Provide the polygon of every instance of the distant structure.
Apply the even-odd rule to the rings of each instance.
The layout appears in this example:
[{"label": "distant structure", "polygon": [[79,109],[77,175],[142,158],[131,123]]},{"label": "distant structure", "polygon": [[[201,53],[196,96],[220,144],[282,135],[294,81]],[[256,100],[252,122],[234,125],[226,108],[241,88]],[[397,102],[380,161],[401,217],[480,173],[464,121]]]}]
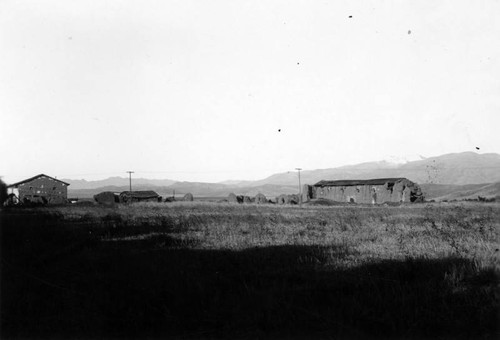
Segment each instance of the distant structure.
[{"label": "distant structure", "polygon": [[329,199],[338,202],[344,202],[370,204],[377,204],[389,202],[422,202],[424,198],[421,189],[419,185],[405,178],[378,178],[380,179],[360,180],[323,180],[313,185],[304,185],[303,192],[303,198],[306,202],[311,199]]},{"label": "distant structure", "polygon": [[122,203],[145,202],[162,202],[162,197],[153,191],[124,191],[120,193],[108,191],[106,191],[98,194],[94,195],[94,199],[97,203],[111,205],[117,203]]},{"label": "distant structure", "polygon": [[94,196],[95,201],[101,204],[110,204],[119,203],[120,201],[120,194],[118,193],[113,192],[109,191],[105,191],[95,195]]},{"label": "distant structure", "polygon": [[147,202],[161,202],[162,197],[159,195],[154,191],[125,191],[119,194],[119,199],[120,203],[125,203],[142,202],[146,201]]},{"label": "distant structure", "polygon": [[264,204],[268,203],[266,196],[261,193],[258,193],[255,197],[254,199],[255,203],[260,204]]},{"label": "distant structure", "polygon": [[27,204],[33,203],[40,204],[62,204],[67,202],[67,188],[70,184],[44,174],[41,174],[7,186],[8,198],[14,204],[18,203]]},{"label": "distant structure", "polygon": [[[276,204],[280,205],[289,204],[295,205],[300,203],[300,199],[299,195],[293,194],[289,195],[283,194],[276,197]],[[308,200],[303,198],[303,201],[307,201]]]},{"label": "distant structure", "polygon": [[190,193],[186,193],[183,198],[182,201],[193,201],[194,199],[193,195]]},{"label": "distant structure", "polygon": [[258,193],[255,197],[251,197],[246,195],[237,195],[233,193],[230,193],[227,198],[223,201],[231,203],[248,204],[254,203],[259,204],[265,204],[270,202],[266,199],[266,196],[260,193]]}]

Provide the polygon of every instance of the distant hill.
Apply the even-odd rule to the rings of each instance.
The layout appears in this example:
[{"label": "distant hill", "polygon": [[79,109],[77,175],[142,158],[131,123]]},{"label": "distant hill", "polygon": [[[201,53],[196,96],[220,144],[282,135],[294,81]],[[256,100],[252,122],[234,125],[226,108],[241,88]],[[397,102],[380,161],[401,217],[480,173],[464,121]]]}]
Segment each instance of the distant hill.
[{"label": "distant hill", "polygon": [[224,181],[218,183],[223,184],[225,184],[226,185],[239,187],[250,186],[254,183],[254,181],[248,180],[228,180]]},{"label": "distant hill", "polygon": [[454,200],[477,199],[479,196],[487,198],[493,198],[500,197],[500,182],[495,183],[485,184],[454,185],[424,184],[422,185],[422,189],[427,200],[433,199],[438,201],[447,200]]},{"label": "distant hill", "polygon": [[[420,184],[429,199],[447,197],[452,194],[458,197],[471,197],[479,195],[492,197],[496,195],[495,191],[500,180],[500,155],[492,153],[486,154],[479,154],[472,152],[466,152],[445,155],[411,161],[401,164],[386,161],[370,162],[327,169],[305,170],[301,172],[301,184],[313,184],[321,180],[362,179],[397,177],[405,177]],[[161,180],[153,180],[141,178],[132,178],[133,190],[154,190],[164,197],[172,196],[174,192],[179,196],[189,192],[196,196],[215,197],[226,197],[230,193],[253,196],[260,192],[267,196],[272,197],[282,194],[298,193],[298,175],[296,171],[274,174],[264,179],[255,181],[242,180],[238,181],[233,180],[216,183],[186,182],[178,182],[169,179]],[[70,184],[68,191],[69,197],[90,197],[102,191],[125,191],[129,189],[129,179],[122,177],[112,177],[104,180],[94,181],[62,179]]]},{"label": "distant hill", "polygon": [[[385,161],[364,163],[327,169],[307,170],[301,172],[302,183],[313,184],[321,180],[362,179],[393,177],[405,177],[417,183],[450,184],[457,185],[491,183],[500,182],[500,154],[479,154],[472,152],[465,152],[446,155],[408,162],[403,164],[397,164]],[[273,184],[290,185],[297,184],[298,179],[297,172],[292,171],[285,173],[274,174],[262,180],[253,182],[253,185]]]},{"label": "distant hill", "polygon": [[[88,181],[84,179],[77,180],[69,179],[61,179],[61,180],[70,184],[70,190],[93,189],[105,187],[110,186],[118,186],[116,187],[125,186],[129,187],[129,178],[119,177],[111,177],[106,179],[93,181]],[[160,179],[162,180],[139,178],[134,178],[132,179],[134,186],[139,185],[148,187],[167,186],[172,184],[176,182],[176,181],[168,179]]]}]

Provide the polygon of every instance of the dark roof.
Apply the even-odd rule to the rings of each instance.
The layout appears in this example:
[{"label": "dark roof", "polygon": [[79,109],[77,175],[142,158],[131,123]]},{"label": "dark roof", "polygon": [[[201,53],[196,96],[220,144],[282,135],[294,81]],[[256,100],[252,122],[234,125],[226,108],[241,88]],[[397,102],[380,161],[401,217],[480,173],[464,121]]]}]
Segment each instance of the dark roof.
[{"label": "dark roof", "polygon": [[134,198],[155,198],[160,196],[154,191],[125,191],[120,194],[121,195],[122,195]]},{"label": "dark roof", "polygon": [[332,181],[328,180],[323,180],[313,185],[317,187],[334,186],[351,186],[374,185],[383,185],[386,183],[394,183],[401,180],[406,180],[406,178],[378,178],[380,179],[357,180],[336,180]]},{"label": "dark roof", "polygon": [[19,185],[24,183],[29,182],[36,179],[40,177],[46,177],[59,182],[64,183],[62,184],[70,185],[70,184],[47,175],[43,174],[40,174],[33,177],[26,179],[22,181],[11,184],[7,187],[15,187]]}]

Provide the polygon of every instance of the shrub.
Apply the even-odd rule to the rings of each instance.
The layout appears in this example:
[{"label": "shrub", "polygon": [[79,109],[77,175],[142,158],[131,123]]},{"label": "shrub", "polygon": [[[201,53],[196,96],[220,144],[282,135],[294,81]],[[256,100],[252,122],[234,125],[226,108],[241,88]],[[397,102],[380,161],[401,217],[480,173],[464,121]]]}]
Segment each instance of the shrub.
[{"label": "shrub", "polygon": [[4,203],[7,199],[7,187],[5,183],[0,178],[0,207],[3,206]]}]

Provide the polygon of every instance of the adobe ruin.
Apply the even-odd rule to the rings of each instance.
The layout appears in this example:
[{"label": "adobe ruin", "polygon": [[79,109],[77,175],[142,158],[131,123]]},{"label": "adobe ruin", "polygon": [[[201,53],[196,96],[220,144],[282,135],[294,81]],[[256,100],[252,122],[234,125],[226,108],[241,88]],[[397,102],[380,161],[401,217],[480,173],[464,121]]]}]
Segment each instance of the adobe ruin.
[{"label": "adobe ruin", "polygon": [[409,202],[414,203],[423,201],[424,197],[419,185],[405,178],[379,178],[381,179],[359,180],[334,180],[336,181],[323,180],[313,185],[304,185],[303,190],[303,199],[306,201],[313,199],[327,199],[338,202],[358,203],[367,204],[378,204],[391,202],[396,203],[404,203]]}]

